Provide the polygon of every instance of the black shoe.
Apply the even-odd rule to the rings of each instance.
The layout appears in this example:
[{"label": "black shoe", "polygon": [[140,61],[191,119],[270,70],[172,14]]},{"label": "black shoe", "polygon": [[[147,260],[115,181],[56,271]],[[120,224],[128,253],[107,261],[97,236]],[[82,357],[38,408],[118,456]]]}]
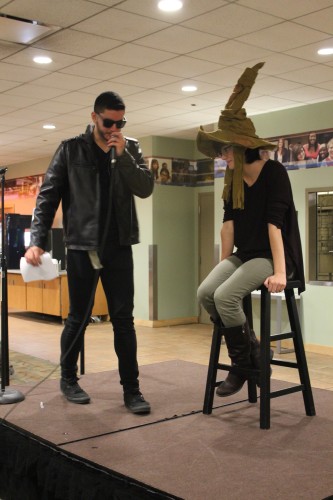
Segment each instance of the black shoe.
[{"label": "black shoe", "polygon": [[138,391],[134,393],[128,392],[124,393],[124,402],[126,407],[133,413],[137,414],[150,413],[151,408],[150,405],[144,398],[140,391]]},{"label": "black shoe", "polygon": [[71,380],[61,379],[60,384],[60,388],[63,394],[68,401],[78,404],[86,404],[90,402],[90,398],[88,394],[79,386],[76,379]]}]

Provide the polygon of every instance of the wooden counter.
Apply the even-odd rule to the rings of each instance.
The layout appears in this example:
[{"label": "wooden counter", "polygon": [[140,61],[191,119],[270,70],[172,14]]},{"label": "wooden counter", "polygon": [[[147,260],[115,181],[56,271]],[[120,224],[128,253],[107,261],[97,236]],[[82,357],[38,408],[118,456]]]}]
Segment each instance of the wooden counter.
[{"label": "wooden counter", "polygon": [[[19,310],[46,314],[55,316],[59,316],[63,319],[67,318],[69,309],[69,302],[67,280],[67,276],[66,272],[61,272],[59,277],[49,281],[34,281],[25,283],[19,271],[9,270],[7,274],[8,290],[8,307]],[[99,280],[95,297],[95,301],[92,313],[92,316],[107,316],[108,312],[106,298],[100,281]]]}]

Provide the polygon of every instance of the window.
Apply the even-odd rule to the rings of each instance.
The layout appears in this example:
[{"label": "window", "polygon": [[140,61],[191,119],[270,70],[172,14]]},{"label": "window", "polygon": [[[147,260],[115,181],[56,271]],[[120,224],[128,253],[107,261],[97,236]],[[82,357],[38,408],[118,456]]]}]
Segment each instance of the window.
[{"label": "window", "polygon": [[308,241],[309,281],[333,282],[333,188],[327,191],[321,190],[313,190],[309,189],[307,193],[308,199]]}]

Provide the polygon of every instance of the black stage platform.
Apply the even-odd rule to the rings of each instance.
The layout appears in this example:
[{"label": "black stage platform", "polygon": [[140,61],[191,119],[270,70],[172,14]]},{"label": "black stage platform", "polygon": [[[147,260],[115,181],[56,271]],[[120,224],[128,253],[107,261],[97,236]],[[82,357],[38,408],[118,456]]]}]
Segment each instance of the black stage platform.
[{"label": "black stage platform", "polygon": [[[83,376],[79,384],[93,397],[90,405],[75,405],[67,402],[60,394],[58,381],[48,380],[29,393],[24,401],[16,405],[0,406],[0,417],[7,415],[0,428],[1,449],[0,460],[0,499],[5,500],[137,500],[142,499],[231,500],[238,499],[274,500],[287,499],[320,500],[333,494],[333,392],[314,389],[317,417],[306,417],[301,392],[272,400],[271,430],[259,430],[259,405],[246,402],[247,388],[227,399],[215,398],[215,408],[211,416],[202,415],[202,409],[207,368],[201,365],[182,361],[170,361],[141,367],[140,375],[142,391],[153,407],[150,415],[131,415],[124,406],[117,371],[105,372]],[[272,388],[277,389],[293,384],[272,380]],[[30,387],[15,387],[26,394]]]}]

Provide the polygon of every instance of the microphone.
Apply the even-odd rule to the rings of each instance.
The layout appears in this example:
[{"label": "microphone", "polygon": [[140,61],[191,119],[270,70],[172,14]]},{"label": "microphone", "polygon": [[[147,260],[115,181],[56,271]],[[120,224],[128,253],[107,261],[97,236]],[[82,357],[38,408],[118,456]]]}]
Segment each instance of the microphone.
[{"label": "microphone", "polygon": [[113,168],[115,163],[116,163],[116,148],[115,146],[111,146],[110,153],[110,158],[111,168]]},{"label": "microphone", "polygon": [[3,167],[5,168],[0,168],[0,175],[1,175],[5,174],[8,169],[7,167]]}]

